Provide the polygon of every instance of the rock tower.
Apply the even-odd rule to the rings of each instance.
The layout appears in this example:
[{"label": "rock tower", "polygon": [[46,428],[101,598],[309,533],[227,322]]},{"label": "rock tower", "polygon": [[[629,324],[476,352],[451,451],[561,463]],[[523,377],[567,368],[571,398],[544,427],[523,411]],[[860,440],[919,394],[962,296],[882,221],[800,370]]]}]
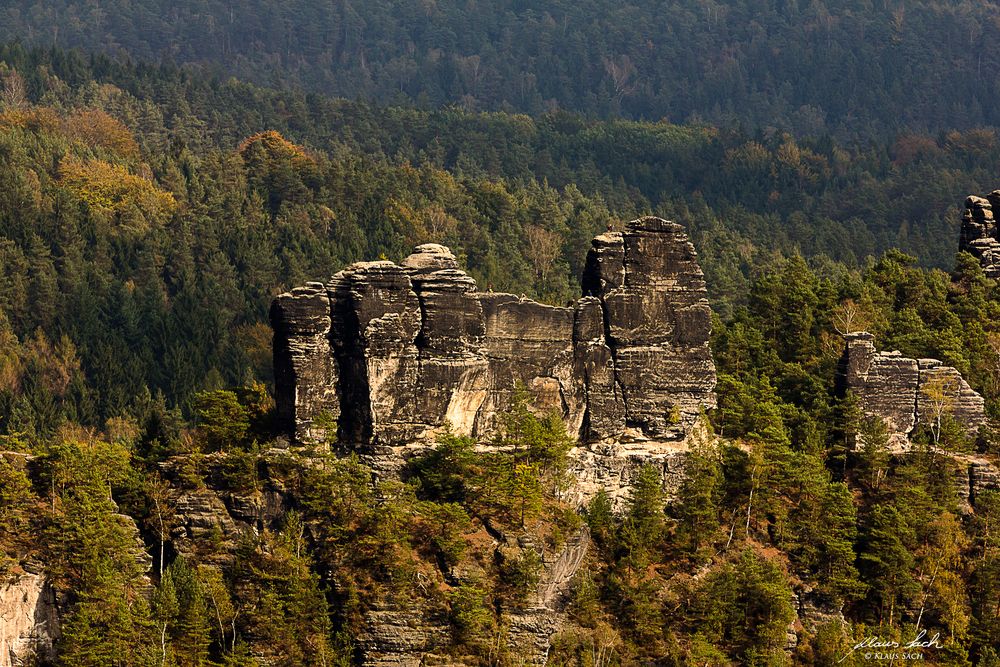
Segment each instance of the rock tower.
[{"label": "rock tower", "polygon": [[993,208],[1000,205],[1000,190],[995,190],[985,198],[973,195],[968,196],[965,201],[965,209],[962,220],[959,249],[970,253],[979,260],[987,277],[1000,279],[1000,232],[994,218]]},{"label": "rock tower", "polygon": [[485,438],[495,430],[498,416],[509,406],[516,387],[524,386],[538,409],[558,411],[570,431],[584,443],[619,441],[682,442],[703,408],[715,407],[716,372],[709,347],[711,313],[704,278],[694,249],[680,225],[650,216],[627,223],[623,232],[609,232],[594,239],[583,277],[583,297],[567,307],[546,305],[521,296],[479,290],[446,246],[423,244],[398,265],[388,261],[352,263],[325,283],[312,282],[277,297],[271,306],[277,409],[291,439],[302,443],[323,438],[346,450],[370,454],[386,463],[402,460],[408,448],[421,448],[448,424],[457,432]]}]

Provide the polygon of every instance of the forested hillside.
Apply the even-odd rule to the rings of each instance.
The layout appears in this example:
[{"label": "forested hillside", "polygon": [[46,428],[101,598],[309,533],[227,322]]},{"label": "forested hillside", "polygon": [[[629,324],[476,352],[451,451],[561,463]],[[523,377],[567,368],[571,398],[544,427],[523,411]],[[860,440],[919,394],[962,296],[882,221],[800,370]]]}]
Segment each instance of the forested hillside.
[{"label": "forested hillside", "polygon": [[346,97],[429,108],[452,102],[474,110],[511,110],[537,114],[559,108],[595,116],[613,116],[786,130],[812,137],[830,133],[844,139],[884,138],[903,130],[936,132],[999,123],[997,77],[998,5],[993,2],[863,2],[844,0],[771,2],[682,0],[667,3],[639,0],[629,2],[506,0],[499,2],[414,1],[254,2],[123,0],[37,2],[21,0],[0,8],[0,38],[125,54],[145,60],[196,64],[268,85],[291,86]]},{"label": "forested hillside", "polygon": [[[88,60],[75,53],[33,51],[11,46],[0,52],[7,99],[0,122],[3,147],[3,313],[10,331],[23,342],[42,336],[46,345],[72,345],[87,382],[68,383],[57,393],[83,423],[101,423],[146,390],[163,393],[170,405],[187,406],[195,390],[238,383],[248,374],[269,379],[269,335],[264,322],[270,298],[286,287],[326,276],[347,262],[382,256],[399,260],[421,241],[446,242],[481,283],[558,303],[577,294],[582,263],[590,238],[608,222],[651,211],[676,219],[690,229],[708,276],[714,309],[726,316],[745,303],[752,274],[778,257],[803,254],[833,273],[863,268],[868,257],[897,246],[929,265],[951,267],[957,246],[958,204],[967,192],[989,190],[1000,167],[998,136],[991,130],[947,133],[936,139],[911,134],[863,151],[846,149],[829,140],[799,143],[792,135],[747,136],[706,127],[617,121],[591,122],[566,113],[540,117],[384,108],[273,91],[193,76],[175,69],[120,65],[100,57]],[[24,424],[8,417],[6,428],[52,430],[59,410],[30,410]]]},{"label": "forested hillside", "polygon": [[[428,84],[472,51],[435,42],[506,34],[496,15],[534,21],[530,40],[510,28],[511,49],[551,49],[544,62],[571,72],[629,62],[662,78],[603,100],[578,99],[568,74],[559,110],[531,116],[475,108],[546,110],[555,94],[541,69],[528,98],[507,100],[503,64],[483,55],[479,96],[459,110],[386,106],[261,87],[194,69],[11,44],[0,49],[0,582],[40,581],[62,621],[51,658],[57,665],[359,665],[375,627],[390,627],[388,643],[418,626],[439,640],[438,664],[517,665],[523,656],[504,648],[546,567],[583,538],[591,540],[548,655],[551,665],[715,664],[866,664],[849,647],[873,633],[905,641],[923,629],[940,634],[944,648],[926,654],[939,665],[997,665],[1000,640],[1000,497],[981,483],[971,506],[968,460],[995,470],[1000,442],[992,425],[971,437],[946,420],[916,429],[911,456],[890,455],[886,438],[834,384],[845,331],[869,329],[883,349],[953,365],[983,397],[989,418],[1000,419],[1000,290],[969,254],[956,255],[962,198],[1000,186],[1000,136],[991,128],[990,86],[960,73],[990,69],[991,4],[808,8],[781,2],[750,22],[734,5],[655,8],[617,6],[648,38],[616,31],[614,16],[580,24],[587,2],[548,12],[498,4],[477,9],[429,3],[412,10],[427,18],[478,16],[462,30],[414,37],[413,60],[428,70],[426,106],[472,93]],[[566,498],[572,440],[559,419],[517,401],[490,443],[447,433],[395,480],[373,485],[373,470],[356,457],[331,455],[328,442],[284,450],[287,434],[275,432],[269,305],[275,294],[362,259],[402,259],[418,242],[446,243],[479,285],[560,304],[577,297],[586,249],[595,233],[647,212],[675,219],[689,230],[707,275],[719,401],[691,442],[668,498],[658,469],[640,468],[618,506],[601,493],[579,512]],[[137,55],[209,60],[208,44],[223,44],[224,68],[265,80],[291,71],[309,86],[391,101],[409,100],[382,92],[382,73],[406,46],[380,3],[308,5],[382,26],[393,48],[333,46],[348,38],[295,2],[158,9],[134,3],[5,5],[2,28],[34,40],[131,50]],[[851,95],[832,95],[835,77],[798,71],[789,87],[766,73],[792,62],[805,69],[825,47],[841,62],[888,57],[879,85],[850,85]],[[756,74],[722,89],[697,54],[710,52]],[[782,17],[827,15],[818,26],[786,19],[810,46],[781,33],[784,55],[768,40]],[[827,127],[783,132],[822,97]],[[327,47],[346,59],[336,80],[319,75]],[[748,113],[745,128],[719,129],[734,109]],[[863,113],[872,141],[858,143],[853,113]],[[617,112],[692,123],[594,118]],[[730,39],[761,57],[756,65],[722,44]],[[849,446],[860,431],[876,445],[860,453]],[[930,71],[947,56],[956,63],[947,76]],[[260,22],[255,43],[244,32],[250,15]]]}]

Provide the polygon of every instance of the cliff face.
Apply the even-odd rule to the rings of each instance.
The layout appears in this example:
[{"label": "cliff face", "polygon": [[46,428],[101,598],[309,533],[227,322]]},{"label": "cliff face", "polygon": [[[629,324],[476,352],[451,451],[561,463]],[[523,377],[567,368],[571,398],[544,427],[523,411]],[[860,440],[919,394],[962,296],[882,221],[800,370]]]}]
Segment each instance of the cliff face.
[{"label": "cliff face", "polygon": [[975,437],[980,427],[986,420],[984,399],[971,388],[958,371],[934,359],[914,359],[903,357],[898,351],[886,352],[876,351],[873,334],[865,332],[847,334],[844,355],[841,362],[840,385],[842,391],[849,390],[854,393],[865,416],[884,419],[889,435],[890,449],[903,452],[909,448],[909,436],[919,423],[933,424],[940,415],[948,414],[958,422],[970,437]]},{"label": "cliff face", "polygon": [[979,259],[987,277],[1000,278],[1000,232],[994,218],[993,208],[1000,205],[1000,190],[995,190],[985,198],[973,195],[967,197],[962,221],[959,250],[968,252]]},{"label": "cliff face", "polygon": [[[583,282],[584,293],[600,299],[605,323],[605,338],[614,358],[615,381],[621,395],[624,412],[622,420],[606,424],[606,430],[618,434],[628,429],[647,437],[679,440],[692,425],[702,407],[715,407],[716,372],[709,347],[711,316],[703,274],[692,245],[678,224],[651,217],[631,222],[624,234],[606,234],[598,237],[589,256]],[[597,415],[598,420],[618,418],[614,415]]]},{"label": "cliff face", "polygon": [[583,297],[568,307],[551,306],[513,295],[479,291],[474,280],[458,268],[454,255],[442,245],[421,245],[399,265],[386,261],[355,263],[335,275],[327,284],[311,283],[276,297],[271,310],[278,410],[290,435],[300,443],[324,437],[345,449],[366,452],[383,473],[397,469],[408,448],[421,447],[448,423],[458,432],[486,438],[495,430],[497,418],[510,404],[516,386],[527,388],[537,408],[561,413],[569,431],[586,443],[622,439],[676,442],[687,436],[701,409],[714,407],[716,374],[708,345],[711,315],[703,276],[693,248],[680,225],[652,217],[628,222],[624,232],[607,233],[594,239],[583,278]]},{"label": "cliff face", "polygon": [[54,642],[60,635],[59,617],[54,592],[42,574],[25,573],[0,586],[0,667],[10,667],[32,664],[37,660],[51,661],[55,658]]}]

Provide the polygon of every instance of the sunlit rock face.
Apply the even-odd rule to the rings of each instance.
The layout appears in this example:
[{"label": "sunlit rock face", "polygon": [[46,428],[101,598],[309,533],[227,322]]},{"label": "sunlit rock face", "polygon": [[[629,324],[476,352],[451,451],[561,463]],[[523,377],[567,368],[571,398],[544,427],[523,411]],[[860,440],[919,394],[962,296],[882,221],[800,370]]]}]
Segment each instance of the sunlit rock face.
[{"label": "sunlit rock face", "polygon": [[480,291],[446,246],[423,244],[399,264],[386,261],[353,263],[324,283],[311,283],[275,298],[272,311],[278,411],[292,440],[302,443],[324,439],[344,449],[372,455],[384,472],[392,472],[411,450],[422,448],[446,427],[487,442],[520,387],[528,392],[536,410],[561,414],[569,431],[583,443],[615,441],[682,442],[702,409],[714,407],[716,374],[709,348],[711,314],[703,275],[693,247],[679,224],[649,216],[626,224],[623,232],[609,232],[594,239],[583,277],[583,298],[565,307],[542,304],[522,296]]},{"label": "sunlit rock face", "polygon": [[54,591],[43,574],[25,573],[0,583],[0,667],[13,667],[51,661],[55,658],[54,643],[60,634],[59,618]]},{"label": "sunlit rock face", "polygon": [[[873,335],[867,332],[856,332],[845,335],[845,349],[840,365],[838,384],[841,393],[853,393],[864,416],[883,419],[888,432],[890,449],[897,451],[907,451],[911,434],[918,423],[932,424],[945,414],[959,423],[969,437],[975,437],[980,427],[986,420],[984,399],[972,389],[957,370],[934,359],[915,359],[904,357],[899,351],[881,352],[876,350]],[[857,445],[863,447],[865,443],[858,441]]]}]

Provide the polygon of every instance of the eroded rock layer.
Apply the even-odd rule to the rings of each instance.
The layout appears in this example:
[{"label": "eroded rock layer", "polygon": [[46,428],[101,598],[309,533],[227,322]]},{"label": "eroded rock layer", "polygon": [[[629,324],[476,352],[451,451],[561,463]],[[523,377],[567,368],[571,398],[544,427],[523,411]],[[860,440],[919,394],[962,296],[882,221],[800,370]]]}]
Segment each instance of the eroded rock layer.
[{"label": "eroded rock layer", "polygon": [[531,394],[536,409],[559,412],[571,432],[585,442],[624,438],[674,441],[683,439],[701,409],[714,406],[715,367],[709,351],[710,313],[703,275],[693,248],[680,225],[657,218],[643,218],[626,224],[624,232],[603,234],[594,240],[583,279],[584,297],[568,307],[551,306],[513,295],[479,291],[474,280],[459,269],[453,253],[438,244],[421,245],[399,265],[387,261],[354,263],[325,283],[311,283],[275,298],[272,311],[278,410],[290,435],[299,442],[336,439],[344,448],[370,452],[378,459],[399,459],[399,450],[429,439],[449,423],[455,431],[488,438],[520,385]]},{"label": "eroded rock layer", "polygon": [[50,661],[55,658],[54,643],[60,634],[59,618],[54,592],[43,574],[25,573],[0,583],[0,667],[11,667],[34,664],[38,661]]},{"label": "eroded rock layer", "polygon": [[958,371],[934,359],[913,359],[905,357],[897,351],[881,352],[876,350],[873,335],[866,331],[847,334],[844,354],[841,361],[839,383],[841,392],[849,391],[853,393],[864,416],[883,419],[888,432],[890,449],[901,451],[908,449],[910,435],[919,423],[935,425],[939,419],[954,418],[970,437],[975,437],[980,427],[986,420],[983,398],[971,388]]}]

